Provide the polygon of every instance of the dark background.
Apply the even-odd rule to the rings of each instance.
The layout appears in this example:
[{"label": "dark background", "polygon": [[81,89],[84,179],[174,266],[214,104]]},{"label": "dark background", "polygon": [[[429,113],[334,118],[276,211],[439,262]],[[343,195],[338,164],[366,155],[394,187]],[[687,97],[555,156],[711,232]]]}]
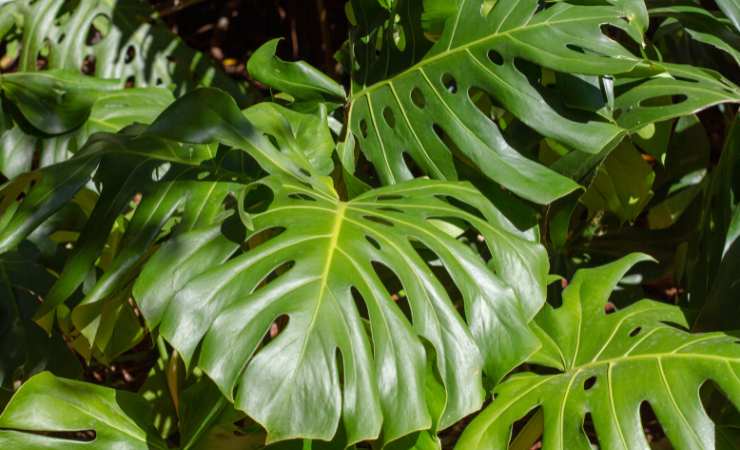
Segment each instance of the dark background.
[{"label": "dark background", "polygon": [[347,38],[347,22],[344,10],[345,0],[149,0],[165,22],[192,47],[205,52],[222,64],[225,70],[236,78],[247,78],[245,64],[251,53],[268,40],[277,37],[285,38],[278,48],[278,55],[284,59],[293,60],[301,59],[307,61],[335,78],[341,78],[342,73],[333,56]]}]

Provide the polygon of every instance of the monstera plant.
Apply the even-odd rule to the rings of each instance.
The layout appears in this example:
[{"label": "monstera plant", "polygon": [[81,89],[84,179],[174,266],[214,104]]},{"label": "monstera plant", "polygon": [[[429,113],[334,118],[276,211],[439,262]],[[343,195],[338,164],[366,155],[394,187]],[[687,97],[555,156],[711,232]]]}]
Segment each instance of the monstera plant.
[{"label": "monstera plant", "polygon": [[134,1],[0,1],[1,57],[14,62],[0,77],[0,348],[0,448],[243,449],[547,449],[738,448],[740,437],[739,255],[740,104],[740,8],[733,2],[613,0],[350,0],[345,7],[351,33],[336,58],[349,79],[345,86],[306,62],[278,58],[279,38],[254,49],[246,68],[265,93],[233,80],[168,30],[148,5]]}]

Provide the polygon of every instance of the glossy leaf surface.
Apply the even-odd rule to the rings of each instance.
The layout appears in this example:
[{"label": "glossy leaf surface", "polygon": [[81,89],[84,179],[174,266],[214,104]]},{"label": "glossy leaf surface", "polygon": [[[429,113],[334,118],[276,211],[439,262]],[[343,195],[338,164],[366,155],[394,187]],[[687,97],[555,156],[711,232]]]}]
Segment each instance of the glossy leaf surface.
[{"label": "glossy leaf surface", "polygon": [[640,414],[641,403],[649,402],[667,436],[676,448],[715,448],[714,425],[704,410],[698,394],[699,388],[708,380],[712,380],[735,406],[740,405],[740,349],[732,336],[724,333],[690,334],[665,322],[686,326],[687,322],[680,310],[673,306],[648,300],[642,300],[622,310],[607,314],[605,308],[610,292],[631,266],[646,257],[632,254],[616,262],[596,268],[579,270],[563,294],[563,305],[556,310],[546,306],[537,321],[543,331],[539,333],[544,344],[538,360],[557,369],[559,373],[544,375],[527,372],[514,375],[495,389],[493,402],[470,424],[456,447],[468,450],[505,448],[509,441],[513,423],[541,406],[544,416],[543,447],[554,449],[592,449],[583,427],[586,413],[592,417],[598,442],[605,448],[624,449],[651,448],[643,432]]},{"label": "glossy leaf surface", "polygon": [[[251,217],[254,230],[246,239],[262,236],[251,250],[229,259],[239,246],[220,235],[218,228],[194,231],[164,246],[146,266],[133,292],[150,326],[158,329],[189,363],[194,357],[227,397],[267,429],[269,441],[298,437],[330,440],[341,421],[349,443],[376,438],[382,429],[384,442],[431,427],[433,421],[443,428],[478,408],[482,402],[481,373],[485,365],[494,377],[500,377],[539,346],[525,325],[542,304],[547,263],[541,248],[520,232],[468,185],[420,180],[371,191],[346,203],[311,189],[292,179],[270,178],[264,181],[276,197],[267,210]],[[448,234],[441,221],[464,221],[478,228],[493,256],[490,270],[479,256]],[[432,416],[424,380],[429,369],[437,372],[447,394],[441,417]],[[429,251],[449,273],[463,298],[450,298],[434,268],[421,257]],[[287,315],[278,335],[263,346],[259,345],[273,322]],[[480,212],[480,218],[437,197],[446,195]],[[469,324],[464,322],[453,301],[461,301]],[[407,296],[394,303],[391,294]],[[159,279],[170,279],[170,284],[157,285]],[[436,364],[427,369],[432,353]]]},{"label": "glossy leaf surface", "polygon": [[42,372],[23,385],[0,416],[0,444],[3,448],[23,450],[54,449],[64,448],[69,449],[114,448],[124,450],[135,450],[168,449],[166,443],[157,437],[150,424],[151,414],[143,400],[134,394],[82,382],[58,378],[48,372]]},{"label": "glossy leaf surface", "polygon": [[[648,18],[642,2],[617,2],[601,5],[555,2],[542,9],[537,1],[498,1],[491,5],[480,0],[460,0],[451,16],[446,17],[444,30],[434,46],[426,50],[420,30],[414,28],[420,13],[413,2],[399,2],[397,8],[402,15],[407,45],[402,48],[388,41],[376,53],[374,44],[356,43],[357,58],[361,68],[354,78],[349,125],[367,159],[373,164],[384,184],[411,178],[413,165],[432,178],[453,179],[457,177],[456,161],[469,165],[513,192],[536,203],[548,203],[578,188],[575,182],[526,157],[479,106],[480,97],[490,97],[493,104],[503,108],[541,135],[556,140],[580,153],[583,160],[615,145],[624,134],[651,123],[695,111],[717,103],[740,101],[738,87],[712,73],[690,67],[654,63],[637,57],[609,37],[606,28],[618,29],[639,43]],[[576,114],[542,84],[538,66],[559,72],[596,76],[625,74],[636,79],[614,101],[614,116],[593,109],[590,115]],[[685,95],[686,99],[669,108],[648,108],[649,99],[672,95]],[[356,14],[366,2],[358,1],[354,3]],[[450,8],[444,8],[438,12],[448,14]]]}]

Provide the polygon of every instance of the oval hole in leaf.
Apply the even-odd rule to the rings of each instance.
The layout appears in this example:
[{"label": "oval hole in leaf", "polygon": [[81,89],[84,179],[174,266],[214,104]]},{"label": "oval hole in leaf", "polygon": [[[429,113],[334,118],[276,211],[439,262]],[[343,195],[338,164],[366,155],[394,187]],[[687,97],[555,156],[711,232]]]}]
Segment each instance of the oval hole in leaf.
[{"label": "oval hole in leaf", "polygon": [[263,184],[255,184],[249,187],[249,190],[244,197],[242,206],[245,212],[252,214],[263,212],[267,209],[274,199],[274,195],[273,190]]},{"label": "oval hole in leaf", "polygon": [[422,242],[412,238],[409,241],[418,254],[425,262],[429,268],[440,281],[447,292],[450,299],[455,303],[455,307],[462,313],[462,294],[455,282],[437,254]]},{"label": "oval hole in leaf", "polygon": [[81,442],[93,442],[96,438],[96,431],[92,429],[71,431],[54,431],[26,430],[20,430],[5,428],[2,430],[12,431],[54,438],[62,440]]},{"label": "oval hole in leaf", "polygon": [[385,219],[376,216],[366,215],[362,217],[369,221],[384,225],[393,227],[394,225],[393,223]]},{"label": "oval hole in leaf", "polygon": [[412,316],[407,297],[403,291],[403,287],[400,280],[393,270],[384,264],[373,260],[372,264],[374,271],[383,284],[391,300],[394,301],[401,310],[410,323],[412,320]]},{"label": "oval hole in leaf", "polygon": [[366,235],[365,237],[368,242],[374,247],[378,250],[381,250],[381,246],[380,245],[375,239],[371,237]]},{"label": "oval hole in leaf", "polygon": [[136,55],[136,50],[134,46],[130,45],[126,48],[124,59],[124,64],[128,64],[132,62]]},{"label": "oval hole in leaf", "polygon": [[456,79],[450,74],[449,73],[445,73],[442,77],[442,82],[447,92],[454,94],[457,92],[458,88]]},{"label": "oval hole in leaf", "polygon": [[250,294],[258,291],[268,285],[273,281],[279,277],[286,273],[295,266],[295,261],[287,261],[281,263],[263,278],[254,290]]},{"label": "oval hole in leaf", "polygon": [[630,337],[634,337],[638,335],[641,331],[641,327],[637,327],[633,329],[629,334]]},{"label": "oval hole in leaf", "polygon": [[497,65],[501,66],[503,63],[503,58],[501,54],[492,48],[488,53],[488,57],[490,61]]},{"label": "oval hole in leaf", "polygon": [[383,211],[398,213],[403,213],[403,211],[397,208],[391,207],[381,207],[376,209]]},{"label": "oval hole in leaf", "polygon": [[424,95],[421,90],[417,87],[416,87],[412,89],[411,94],[410,96],[412,101],[418,108],[423,109],[426,105],[426,101]]},{"label": "oval hole in leaf", "polygon": [[80,69],[83,74],[89,75],[93,75],[96,70],[96,57],[93,55],[87,55],[83,60],[82,64]]},{"label": "oval hole in leaf", "polygon": [[[648,442],[653,443],[657,446],[668,443],[666,435],[654,411],[648,401],[643,401],[640,405],[640,416],[643,427]],[[670,448],[670,444],[669,446],[663,448]]]},{"label": "oval hole in leaf", "polygon": [[727,394],[717,383],[712,380],[707,380],[700,386],[699,393],[699,397],[705,410],[715,421],[718,427],[730,426],[728,418],[738,417],[739,411],[729,399],[730,398]]},{"label": "oval hole in leaf", "polygon": [[[355,306],[360,316],[364,319],[368,319],[369,315],[368,314],[367,307],[360,292],[356,287],[352,286],[351,289],[352,298],[353,298]],[[371,347],[373,344],[372,340],[370,340]]]},{"label": "oval hole in leaf", "polygon": [[390,128],[395,128],[396,123],[394,114],[391,108],[386,106],[383,110],[383,115],[384,119]]},{"label": "oval hole in leaf", "polygon": [[591,376],[585,380],[583,387],[585,391],[587,391],[591,389],[595,384],[597,380],[597,376]]},{"label": "oval hole in leaf", "polygon": [[317,200],[316,198],[310,195],[303,193],[292,193],[287,196],[290,198],[296,200],[311,201],[316,202]]},{"label": "oval hole in leaf", "polygon": [[541,406],[537,406],[528,412],[522,417],[513,423],[511,430],[511,437],[508,448],[510,449],[541,448],[536,445],[541,442],[542,432],[538,432],[542,427],[543,414]]},{"label": "oval hole in leaf", "polygon": [[[639,102],[639,106],[643,108],[656,108],[665,107],[671,103],[664,95],[660,97],[654,97],[643,99]],[[673,105],[682,103],[688,100],[688,97],[684,94],[680,94],[669,97]]]},{"label": "oval hole in leaf", "polygon": [[276,318],[272,323],[266,333],[262,341],[262,345],[266,345],[269,341],[275,338],[288,326],[289,320],[289,316],[284,314]]},{"label": "oval hole in leaf", "polygon": [[89,28],[85,41],[86,45],[91,46],[96,44],[102,40],[107,34],[110,28],[110,18],[103,14],[99,14],[94,17]]},{"label": "oval hole in leaf", "polygon": [[254,248],[278,236],[283,233],[286,229],[283,227],[275,227],[262,230],[248,237],[247,244],[248,248]]},{"label": "oval hole in leaf", "polygon": [[591,447],[595,449],[600,449],[601,447],[596,432],[591,412],[589,412],[584,416],[584,420],[582,425],[582,429],[591,444]]},{"label": "oval hole in leaf", "polygon": [[402,157],[406,166],[412,175],[416,178],[420,177],[424,175],[424,173],[413,158],[408,152],[403,152]]}]

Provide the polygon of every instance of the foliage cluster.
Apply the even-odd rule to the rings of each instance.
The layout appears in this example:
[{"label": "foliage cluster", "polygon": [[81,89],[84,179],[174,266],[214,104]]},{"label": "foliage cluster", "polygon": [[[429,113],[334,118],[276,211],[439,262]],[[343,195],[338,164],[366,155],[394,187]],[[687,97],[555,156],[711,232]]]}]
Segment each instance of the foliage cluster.
[{"label": "foliage cluster", "polygon": [[336,57],[351,79],[345,87],[307,63],[277,58],[278,39],[265,43],[248,59],[247,71],[269,94],[230,79],[214,63],[172,34],[145,3],[129,0],[12,0],[0,2],[0,174],[0,408],[0,448],[241,449],[528,449],[540,442],[545,449],[736,448],[740,443],[740,302],[740,122],[740,8],[736,1],[644,0],[350,0],[345,7],[351,35]]}]

